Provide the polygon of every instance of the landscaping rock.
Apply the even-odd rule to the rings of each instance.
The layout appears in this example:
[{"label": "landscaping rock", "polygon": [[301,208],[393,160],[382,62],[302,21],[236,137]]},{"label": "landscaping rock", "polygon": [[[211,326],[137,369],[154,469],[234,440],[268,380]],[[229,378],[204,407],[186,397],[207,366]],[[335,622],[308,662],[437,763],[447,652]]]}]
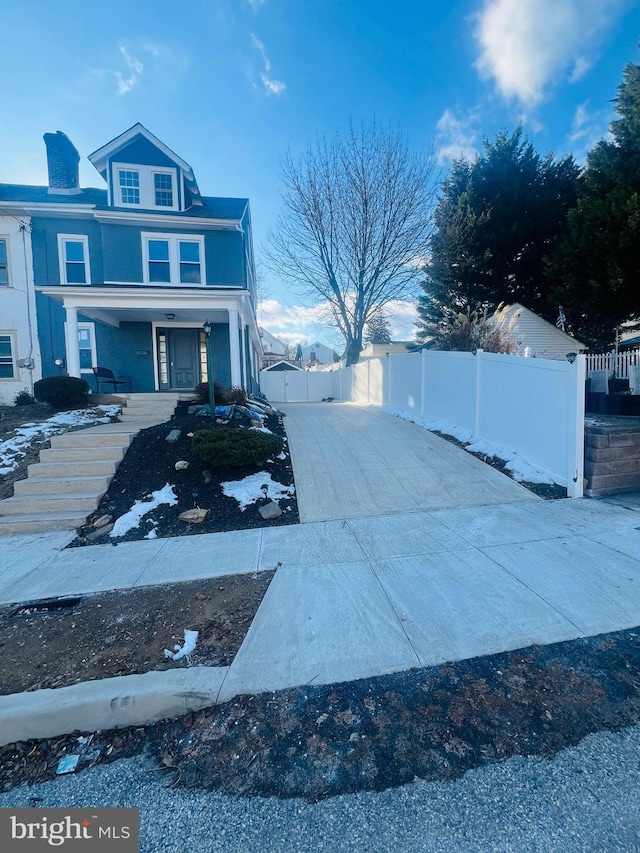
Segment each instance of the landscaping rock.
[{"label": "landscaping rock", "polygon": [[93,522],[93,528],[101,528],[111,523],[112,519],[112,516],[108,514],[104,514],[98,518]]},{"label": "landscaping rock", "polygon": [[186,470],[189,466],[189,462],[185,460],[180,460],[175,463],[174,467],[176,471]]},{"label": "landscaping rock", "polygon": [[[105,536],[110,533],[114,526],[114,523],[108,523],[103,526],[87,533],[84,538],[89,542],[93,542]],[[111,518],[110,516],[106,516],[107,518]]]},{"label": "landscaping rock", "polygon": [[182,513],[178,516],[179,520],[189,523],[201,523],[206,517],[209,511],[208,509],[198,508],[193,508]]},{"label": "landscaping rock", "polygon": [[259,507],[258,511],[262,518],[266,520],[271,520],[277,518],[282,515],[282,511],[278,503],[274,501],[270,501],[270,502],[263,506]]},{"label": "landscaping rock", "polygon": [[201,406],[201,404],[195,404],[197,405],[192,405],[188,407],[188,414],[194,414],[200,410]]},{"label": "landscaping rock", "polygon": [[174,429],[167,435],[165,440],[170,443],[175,443],[181,435],[181,430],[177,429]]}]

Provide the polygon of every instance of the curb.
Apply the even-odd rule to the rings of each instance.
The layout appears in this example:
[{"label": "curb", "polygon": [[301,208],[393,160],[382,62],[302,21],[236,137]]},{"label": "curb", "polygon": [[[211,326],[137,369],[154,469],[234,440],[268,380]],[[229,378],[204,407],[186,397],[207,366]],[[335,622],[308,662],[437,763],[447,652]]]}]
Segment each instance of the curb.
[{"label": "curb", "polygon": [[148,672],[144,674],[121,676],[80,683],[66,687],[11,694],[0,696],[0,746],[20,741],[49,738],[80,731],[106,730],[153,723],[162,719],[176,717],[217,704],[221,687],[230,667],[194,667],[186,669]]}]

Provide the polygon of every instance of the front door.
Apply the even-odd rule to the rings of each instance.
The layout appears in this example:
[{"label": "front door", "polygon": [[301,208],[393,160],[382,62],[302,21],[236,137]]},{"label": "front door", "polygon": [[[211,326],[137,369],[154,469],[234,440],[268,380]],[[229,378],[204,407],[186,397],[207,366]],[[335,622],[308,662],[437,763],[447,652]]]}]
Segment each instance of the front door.
[{"label": "front door", "polygon": [[171,389],[193,389],[199,381],[198,335],[200,330],[194,329],[167,329],[169,372],[169,383]]}]

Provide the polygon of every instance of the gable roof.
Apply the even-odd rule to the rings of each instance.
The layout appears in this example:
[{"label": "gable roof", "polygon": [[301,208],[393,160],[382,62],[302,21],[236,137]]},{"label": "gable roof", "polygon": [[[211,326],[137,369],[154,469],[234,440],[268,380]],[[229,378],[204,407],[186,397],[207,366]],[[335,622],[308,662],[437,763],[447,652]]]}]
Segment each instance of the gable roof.
[{"label": "gable roof", "polygon": [[198,199],[202,198],[191,166],[187,163],[139,122],[89,155],[88,159],[104,178],[107,170],[107,160],[120,150],[125,147],[137,137],[141,136],[147,140],[178,166],[183,172],[184,178],[191,193]]},{"label": "gable roof", "polygon": [[585,344],[560,329],[533,311],[516,302],[511,304],[503,304],[495,311],[493,318],[502,329],[513,337],[520,337],[518,351],[523,350],[528,347],[535,351],[554,350],[584,350],[588,348]]}]

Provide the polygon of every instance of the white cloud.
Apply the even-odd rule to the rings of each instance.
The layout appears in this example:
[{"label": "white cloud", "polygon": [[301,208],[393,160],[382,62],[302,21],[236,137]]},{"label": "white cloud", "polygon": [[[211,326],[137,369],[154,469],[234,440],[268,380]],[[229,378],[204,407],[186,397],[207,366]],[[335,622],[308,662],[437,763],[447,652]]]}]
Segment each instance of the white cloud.
[{"label": "white cloud", "polygon": [[116,78],[118,90],[118,94],[125,94],[138,83],[142,75],[144,68],[143,63],[130,54],[124,45],[120,45],[119,49],[124,59],[128,69],[127,76],[120,72],[116,72]]},{"label": "white cloud", "polygon": [[248,0],[249,4],[256,13],[263,4],[267,1],[265,0]]},{"label": "white cloud", "polygon": [[[291,344],[318,339],[336,348],[339,353],[345,344],[330,320],[330,313],[326,302],[313,307],[294,306],[284,305],[277,300],[269,299],[260,303],[258,313],[259,324],[285,343]],[[417,309],[415,303],[400,299],[389,302],[385,307],[385,313],[388,319],[392,338],[396,340],[412,340],[415,336],[415,326],[417,318]]]},{"label": "white cloud", "polygon": [[608,126],[610,118],[610,111],[606,109],[597,110],[593,112],[589,112],[589,101],[579,104],[575,111],[570,132],[567,139],[573,153],[577,160],[583,162],[587,154],[601,138],[608,136]]},{"label": "white cloud", "polygon": [[534,107],[542,101],[549,87],[563,78],[575,82],[585,74],[593,62],[593,56],[613,22],[623,10],[627,0],[484,0],[483,8],[476,18],[475,37],[481,52],[475,65],[483,79],[493,79],[499,92],[507,99],[516,99],[529,108]]},{"label": "white cloud", "polygon": [[272,78],[268,75],[271,69],[271,63],[268,57],[263,43],[252,32],[251,37],[254,47],[260,55],[263,62],[264,69],[260,76],[267,95],[280,95],[286,88],[286,83]]},{"label": "white cloud", "polygon": [[467,159],[474,159],[478,152],[475,145],[477,134],[474,128],[476,118],[470,114],[465,118],[458,118],[447,108],[437,123],[436,152],[438,163],[443,164],[447,161],[463,157]]}]

